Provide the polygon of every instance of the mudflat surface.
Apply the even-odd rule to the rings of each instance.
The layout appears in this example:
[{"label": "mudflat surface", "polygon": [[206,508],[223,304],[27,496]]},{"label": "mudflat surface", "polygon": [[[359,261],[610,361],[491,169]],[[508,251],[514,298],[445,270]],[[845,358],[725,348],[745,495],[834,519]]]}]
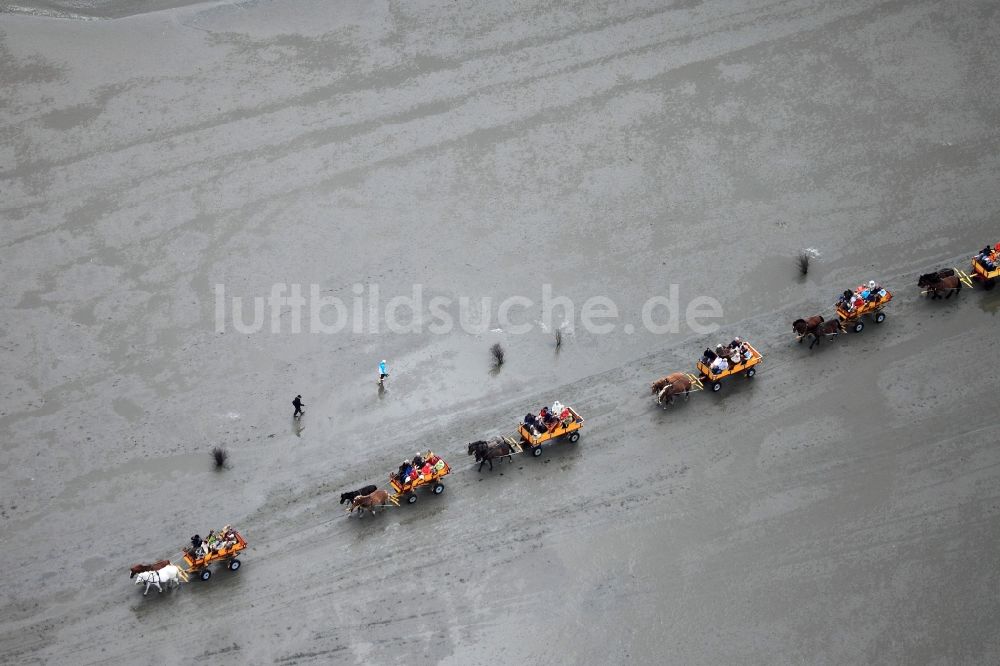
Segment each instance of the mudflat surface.
[{"label": "mudflat surface", "polygon": [[[0,390],[1,660],[5,663],[594,663],[996,663],[999,659],[1000,453],[996,420],[998,291],[967,290],[943,303],[920,299],[915,276],[946,265],[966,266],[971,252],[998,239],[1000,10],[995,2],[873,2],[349,3],[304,0],[293,3],[32,3],[0,17],[0,276]],[[421,284],[426,296],[540,300],[544,285],[578,305],[598,294],[614,300],[621,315],[611,335],[574,330],[557,353],[536,305],[521,311],[534,330],[519,336],[490,324],[477,331],[325,334],[216,331],[216,284],[237,297],[267,296],[275,283],[314,285],[349,302],[356,283],[390,300]],[[234,523],[251,541],[240,571],[144,598],[126,577],[129,564],[176,556],[189,535]],[[476,473],[465,443],[512,429],[522,414],[557,398],[587,417],[582,440]],[[750,339],[766,356],[760,374],[662,410],[651,403],[647,383],[670,370],[690,370],[703,347],[736,335]],[[342,517],[339,492],[377,482],[418,448],[433,448],[455,467],[444,494],[360,520]],[[886,322],[808,350],[794,342],[789,323],[798,316],[832,315],[835,294],[874,277],[896,292]],[[702,294],[723,304],[719,332],[655,335],[639,324],[643,303],[674,285],[683,304]],[[160,9],[117,20],[79,21],[22,14],[51,8],[104,17]],[[391,388],[380,398],[372,381],[378,358],[391,361]],[[806,279],[797,277],[793,256],[807,246],[820,252]],[[491,374],[486,349],[496,341],[508,348],[505,368]],[[230,450],[229,469],[213,471],[208,450],[219,444]],[[292,422],[289,401],[302,393],[307,416]]]}]

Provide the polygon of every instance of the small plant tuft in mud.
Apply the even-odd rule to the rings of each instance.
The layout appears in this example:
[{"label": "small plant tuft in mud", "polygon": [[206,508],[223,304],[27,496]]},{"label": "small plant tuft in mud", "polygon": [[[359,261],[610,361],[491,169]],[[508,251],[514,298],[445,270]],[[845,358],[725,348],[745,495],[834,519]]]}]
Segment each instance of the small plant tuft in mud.
[{"label": "small plant tuft in mud", "polygon": [[801,251],[797,258],[797,264],[801,276],[806,276],[809,270],[811,258],[811,254],[807,251]]},{"label": "small plant tuft in mud", "polygon": [[492,359],[493,368],[498,369],[505,363],[505,351],[503,347],[500,343],[495,343],[490,347],[490,352]]},{"label": "small plant tuft in mud", "polygon": [[216,469],[219,470],[225,468],[228,460],[228,452],[225,448],[217,446],[212,449],[211,454],[215,464]]}]

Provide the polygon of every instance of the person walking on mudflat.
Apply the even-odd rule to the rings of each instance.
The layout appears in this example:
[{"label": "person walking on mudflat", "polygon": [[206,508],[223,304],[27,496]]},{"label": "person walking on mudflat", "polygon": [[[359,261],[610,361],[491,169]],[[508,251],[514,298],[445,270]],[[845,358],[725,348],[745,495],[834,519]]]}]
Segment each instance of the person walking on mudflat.
[{"label": "person walking on mudflat", "polygon": [[304,405],[301,400],[301,395],[297,395],[293,400],[292,403],[295,408],[295,410],[293,414],[293,418],[296,418],[305,413],[303,409]]}]

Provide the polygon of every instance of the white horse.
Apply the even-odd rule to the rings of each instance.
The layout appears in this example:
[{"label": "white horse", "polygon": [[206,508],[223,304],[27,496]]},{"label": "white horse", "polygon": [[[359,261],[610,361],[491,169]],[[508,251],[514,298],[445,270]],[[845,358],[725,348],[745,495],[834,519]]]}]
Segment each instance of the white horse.
[{"label": "white horse", "polygon": [[187,577],[185,573],[176,566],[171,564],[156,571],[141,572],[135,576],[135,584],[145,583],[144,597],[148,592],[150,586],[155,585],[158,591],[162,593],[161,583],[165,583],[173,587],[178,587],[181,581],[187,581]]}]

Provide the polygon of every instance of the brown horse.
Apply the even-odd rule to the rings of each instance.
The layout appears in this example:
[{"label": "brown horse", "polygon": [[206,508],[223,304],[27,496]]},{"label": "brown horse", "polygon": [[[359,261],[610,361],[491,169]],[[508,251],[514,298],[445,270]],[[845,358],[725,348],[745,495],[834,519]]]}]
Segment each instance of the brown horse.
[{"label": "brown horse", "polygon": [[657,396],[657,403],[661,405],[665,403],[669,405],[673,403],[675,395],[683,393],[686,399],[688,399],[693,381],[684,373],[680,372],[674,372],[656,381],[651,384],[651,390],[652,394]]},{"label": "brown horse", "polygon": [[150,571],[157,571],[169,565],[170,565],[170,560],[162,560],[151,564],[139,564],[133,565],[130,569],[130,579],[140,573]]},{"label": "brown horse", "polygon": [[361,495],[354,498],[351,502],[349,513],[353,513],[355,509],[359,509],[359,516],[363,517],[363,510],[368,509],[374,517],[375,513],[375,508],[380,506],[384,507],[388,503],[389,497],[388,492],[384,490],[377,490],[367,495]]},{"label": "brown horse", "polygon": [[942,294],[948,294],[943,298],[948,299],[953,295],[960,292],[962,288],[962,283],[960,278],[954,274],[953,269],[943,269],[934,273],[930,273],[921,275],[918,280],[918,287],[925,289],[927,294],[932,300],[942,298]]},{"label": "brown horse", "polygon": [[833,320],[827,320],[823,317],[819,315],[805,319],[798,319],[793,322],[793,329],[799,336],[798,342],[801,343],[803,338],[809,335],[812,339],[809,348],[810,349],[821,342],[823,336],[830,338],[847,331],[843,324],[839,319]]},{"label": "brown horse", "polygon": [[824,317],[818,315],[804,319],[797,319],[792,323],[793,331],[799,336],[798,341],[800,344],[805,336],[813,332],[819,325],[825,321]]}]

